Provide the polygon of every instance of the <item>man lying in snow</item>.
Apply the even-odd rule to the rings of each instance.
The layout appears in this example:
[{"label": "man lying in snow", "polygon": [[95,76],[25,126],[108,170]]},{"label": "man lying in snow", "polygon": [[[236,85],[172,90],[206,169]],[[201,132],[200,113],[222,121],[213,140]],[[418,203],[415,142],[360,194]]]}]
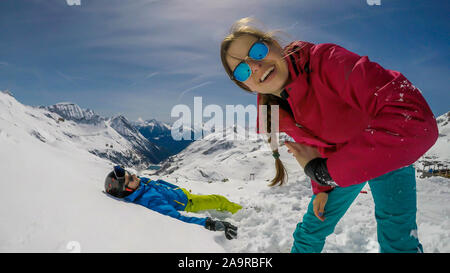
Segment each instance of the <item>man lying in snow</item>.
[{"label": "man lying in snow", "polygon": [[126,201],[142,205],[150,209],[183,221],[189,223],[194,223],[203,226],[207,229],[213,231],[224,231],[226,238],[230,240],[237,237],[237,228],[229,223],[224,221],[215,221],[208,217],[203,218],[195,217],[189,217],[181,215],[179,211],[194,212],[213,209],[221,211],[228,211],[233,214],[240,210],[242,206],[232,202],[220,195],[198,195],[192,194],[184,188],[181,188],[162,180],[151,180],[148,178],[132,175],[120,166],[115,166],[113,171],[108,174],[105,180],[105,191],[109,194],[118,198],[122,198]]}]

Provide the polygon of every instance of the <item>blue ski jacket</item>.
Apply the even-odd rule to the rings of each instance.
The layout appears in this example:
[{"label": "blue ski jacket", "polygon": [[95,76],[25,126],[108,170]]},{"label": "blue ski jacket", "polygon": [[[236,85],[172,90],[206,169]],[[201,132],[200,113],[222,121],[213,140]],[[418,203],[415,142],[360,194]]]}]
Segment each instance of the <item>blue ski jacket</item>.
[{"label": "blue ski jacket", "polygon": [[132,193],[124,198],[124,200],[130,202],[142,205],[150,209],[160,213],[180,220],[188,223],[192,223],[205,226],[206,217],[204,218],[182,216],[179,211],[184,211],[187,205],[188,198],[183,189],[175,185],[169,183],[163,180],[150,180],[149,178],[139,177],[141,179],[139,187]]}]

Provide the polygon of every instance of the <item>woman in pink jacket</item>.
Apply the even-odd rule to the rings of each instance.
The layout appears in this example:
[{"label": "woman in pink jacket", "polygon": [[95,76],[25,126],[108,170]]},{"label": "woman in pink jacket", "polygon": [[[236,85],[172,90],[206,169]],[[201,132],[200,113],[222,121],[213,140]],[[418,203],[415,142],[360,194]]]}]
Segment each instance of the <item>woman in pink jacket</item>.
[{"label": "woman in pink jacket", "polygon": [[[293,138],[296,142],[286,142],[289,152],[293,154],[305,172],[311,179],[313,194],[308,210],[294,232],[294,243],[291,252],[321,252],[327,236],[333,233],[335,227],[368,180],[374,199],[380,252],[419,252],[423,251],[417,235],[415,171],[412,164],[434,144],[438,136],[437,125],[432,112],[419,90],[415,87],[399,72],[383,68],[365,56],[360,56],[334,44],[315,44],[299,41],[293,42],[284,48],[269,34],[250,26],[248,17],[234,23],[230,34],[221,43],[221,57],[224,68],[232,80],[240,87],[249,92],[256,93],[258,106],[267,105],[267,113],[258,113],[258,133],[269,133],[277,173],[270,186],[284,184],[286,172],[280,159],[275,139],[275,132],[284,132]],[[278,128],[274,130],[271,122],[276,120],[272,114],[273,105],[278,106]]]}]

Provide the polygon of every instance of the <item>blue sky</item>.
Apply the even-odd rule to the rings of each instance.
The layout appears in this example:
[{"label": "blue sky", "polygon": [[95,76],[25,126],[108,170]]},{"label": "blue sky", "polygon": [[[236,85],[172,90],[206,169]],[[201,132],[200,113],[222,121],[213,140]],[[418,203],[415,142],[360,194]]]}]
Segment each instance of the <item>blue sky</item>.
[{"label": "blue sky", "polygon": [[220,43],[234,21],[243,17],[252,16],[263,22],[267,30],[277,29],[284,32],[283,41],[303,40],[315,43],[335,43],[379,63],[384,67],[402,72],[424,94],[436,117],[450,110],[449,53],[450,1],[382,0],[380,6],[369,6],[365,0],[276,0],[225,0],[221,1],[203,0],[163,0],[159,1],[141,0],[81,0],[80,6],[68,6],[65,0],[0,0],[0,90],[9,89],[20,102],[29,105],[50,105],[59,102],[74,102],[85,108],[89,108],[104,116],[123,114],[131,120],[155,118],[164,121],[176,121],[170,115],[172,107],[177,104],[193,105],[194,96],[203,96],[203,105],[216,104],[224,107],[228,104],[255,104],[256,97],[241,90],[228,79],[221,65],[219,53]]}]

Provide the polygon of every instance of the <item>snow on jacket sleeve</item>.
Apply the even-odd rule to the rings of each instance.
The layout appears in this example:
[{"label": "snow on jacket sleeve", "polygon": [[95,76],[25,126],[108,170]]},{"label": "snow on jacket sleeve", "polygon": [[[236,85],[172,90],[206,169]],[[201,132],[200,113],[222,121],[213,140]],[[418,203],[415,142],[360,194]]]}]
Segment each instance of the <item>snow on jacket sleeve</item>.
[{"label": "snow on jacket sleeve", "polygon": [[367,128],[328,157],[327,165],[330,175],[337,184],[343,187],[361,183],[402,167],[412,164],[430,148],[436,142],[438,135],[437,124],[432,112],[419,90],[412,85],[402,74],[396,71],[385,69],[375,62],[371,62],[367,56],[360,56],[334,44],[321,44],[312,49],[311,54],[316,56],[311,59],[312,70],[316,69],[320,80],[333,90],[349,105],[360,110],[362,115],[366,115],[370,120]]}]

